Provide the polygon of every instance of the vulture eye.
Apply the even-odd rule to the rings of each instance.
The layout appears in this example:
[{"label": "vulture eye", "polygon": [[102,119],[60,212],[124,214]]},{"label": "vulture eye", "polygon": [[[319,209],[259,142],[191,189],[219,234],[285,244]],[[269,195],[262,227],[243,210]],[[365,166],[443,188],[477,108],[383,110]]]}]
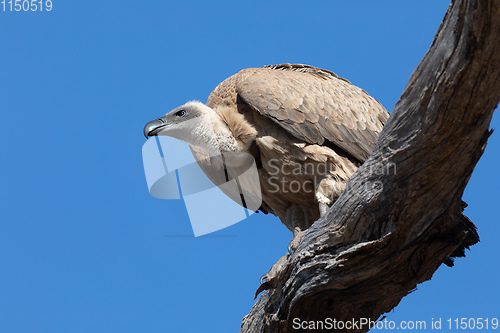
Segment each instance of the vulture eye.
[{"label": "vulture eye", "polygon": [[186,111],[184,110],[179,110],[181,111],[177,111],[175,114],[176,117],[183,117],[185,115]]}]

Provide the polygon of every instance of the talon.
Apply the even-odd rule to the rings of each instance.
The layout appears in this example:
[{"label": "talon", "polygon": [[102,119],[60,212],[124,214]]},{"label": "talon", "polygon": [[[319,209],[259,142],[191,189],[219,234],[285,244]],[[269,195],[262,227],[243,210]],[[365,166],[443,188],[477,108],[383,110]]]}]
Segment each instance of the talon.
[{"label": "talon", "polygon": [[296,227],[293,232],[294,235],[293,238],[288,245],[288,253],[291,254],[297,249],[300,243],[304,237],[305,233],[305,231],[303,231],[298,227]]},{"label": "talon", "polygon": [[264,290],[270,289],[274,288],[278,276],[281,274],[283,266],[287,263],[287,260],[290,254],[286,254],[286,255],[280,258],[271,268],[268,273],[264,274],[260,279],[260,285],[256,292],[255,296],[256,298],[258,294]]}]

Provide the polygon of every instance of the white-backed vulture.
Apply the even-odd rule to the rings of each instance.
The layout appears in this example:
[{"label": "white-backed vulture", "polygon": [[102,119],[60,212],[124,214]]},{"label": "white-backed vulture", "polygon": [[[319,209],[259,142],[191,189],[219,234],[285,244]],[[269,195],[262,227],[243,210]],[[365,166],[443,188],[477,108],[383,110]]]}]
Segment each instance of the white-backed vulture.
[{"label": "white-backed vulture", "polygon": [[[297,227],[304,230],[327,211],[344,189],[347,181],[373,150],[378,136],[389,115],[382,105],[364,91],[329,71],[305,65],[283,64],[243,70],[220,83],[209,96],[206,105],[199,102],[190,102],[147,124],[144,129],[145,136],[162,135],[171,136],[185,141],[191,145],[193,153],[198,157],[202,155],[204,150],[225,153],[249,153],[257,162],[262,202],[260,210],[274,214],[292,231]],[[199,163],[203,170],[216,183],[210,171],[210,162]]]}]

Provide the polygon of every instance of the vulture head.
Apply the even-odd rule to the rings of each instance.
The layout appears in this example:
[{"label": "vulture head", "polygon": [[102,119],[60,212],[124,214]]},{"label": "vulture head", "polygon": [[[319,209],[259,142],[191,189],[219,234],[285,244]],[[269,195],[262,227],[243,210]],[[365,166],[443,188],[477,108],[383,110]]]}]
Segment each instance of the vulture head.
[{"label": "vulture head", "polygon": [[[164,116],[150,122],[145,125],[144,130],[144,134],[146,138],[157,135],[161,135],[173,137],[184,141],[192,145],[215,151],[219,150],[219,144],[215,138],[215,128],[221,127],[219,123],[220,120],[212,109],[200,102],[189,102],[171,111]],[[217,136],[222,137],[221,133]]]},{"label": "vulture head", "polygon": [[147,123],[144,128],[144,135],[148,138],[152,136],[161,135],[173,137],[186,142],[192,146],[198,147],[212,153],[232,153],[245,152],[257,134],[255,129],[244,120],[243,116],[238,113],[232,113],[222,107],[215,110],[200,102],[195,101],[191,101],[169,112],[163,117],[154,120]]}]

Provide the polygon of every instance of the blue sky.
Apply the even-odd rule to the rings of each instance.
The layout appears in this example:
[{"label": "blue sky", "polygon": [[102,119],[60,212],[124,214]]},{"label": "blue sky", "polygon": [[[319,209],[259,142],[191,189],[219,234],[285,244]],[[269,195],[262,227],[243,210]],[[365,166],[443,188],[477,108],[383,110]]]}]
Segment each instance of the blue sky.
[{"label": "blue sky", "polygon": [[[251,309],[259,279],[286,250],[291,234],[275,217],[256,214],[240,223],[204,237],[194,238],[183,202],[159,200],[148,195],[140,150],[145,141],[141,131],[145,123],[192,99],[204,101],[220,81],[244,68],[288,62],[304,63],[331,70],[364,89],[391,111],[415,67],[427,51],[450,1],[321,1],[299,2],[259,1],[95,1],[53,0],[52,12],[0,12],[0,108],[1,112],[0,235],[0,332],[237,332],[242,319]],[[390,321],[466,317],[499,318],[500,270],[498,263],[500,229],[497,215],[500,180],[496,173],[500,146],[499,133],[494,133],[463,197],[470,204],[465,213],[478,225],[482,241],[463,259],[458,259],[454,268],[441,267],[430,281],[423,284],[387,316]],[[500,120],[497,113],[491,127],[498,127]]]}]

